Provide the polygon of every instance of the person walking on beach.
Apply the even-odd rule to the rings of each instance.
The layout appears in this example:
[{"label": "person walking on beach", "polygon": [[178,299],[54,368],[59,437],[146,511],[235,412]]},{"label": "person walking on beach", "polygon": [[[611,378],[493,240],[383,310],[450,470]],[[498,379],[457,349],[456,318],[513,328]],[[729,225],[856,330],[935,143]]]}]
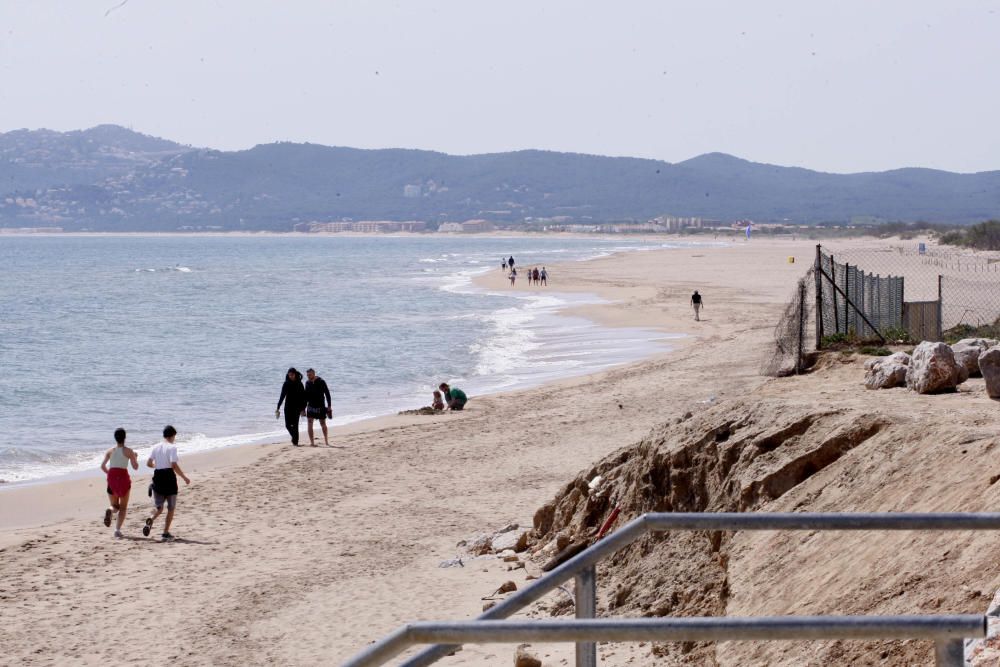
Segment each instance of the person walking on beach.
[{"label": "person walking on beach", "polygon": [[290,435],[293,446],[299,446],[299,418],[306,408],[305,391],[302,382],[302,375],[292,366],[287,371],[275,412],[275,418],[279,417],[283,401],[285,406],[285,427]]},{"label": "person walking on beach", "polygon": [[547,286],[547,274],[546,269],[543,265],[539,275],[541,285]]},{"label": "person walking on beach", "polygon": [[515,282],[517,277],[517,270],[512,268],[508,276],[512,287],[515,286]]},{"label": "person walking on beach", "polygon": [[439,388],[443,394],[445,402],[450,410],[461,411],[464,407],[468,400],[466,395],[460,388],[452,388],[446,383],[440,383]]},{"label": "person walking on beach", "polygon": [[703,301],[701,296],[697,290],[695,290],[691,298],[691,304],[693,308],[696,321],[700,321],[700,311],[703,306]]},{"label": "person walking on beach", "polygon": [[512,270],[513,270],[515,265],[515,261],[513,257],[511,255],[507,261],[508,267]]},{"label": "person walking on beach", "polygon": [[106,451],[101,467],[107,478],[107,491],[110,507],[105,511],[104,525],[110,528],[112,516],[117,513],[117,519],[114,534],[115,538],[122,538],[121,530],[126,516],[130,494],[131,480],[127,469],[130,464],[134,470],[138,470],[138,460],[136,452],[125,445],[126,433],[125,428],[117,428],[114,433],[116,446]]},{"label": "person walking on beach", "polygon": [[539,285],[540,281],[540,275],[539,271],[537,267],[535,267],[532,271],[532,279],[535,285]]},{"label": "person walking on beach", "polygon": [[164,503],[167,507],[167,514],[161,540],[166,541],[175,539],[170,531],[175,511],[178,491],[177,476],[181,477],[186,484],[190,485],[190,480],[179,466],[177,448],[174,443],[177,433],[173,426],[167,425],[163,430],[163,441],[153,448],[147,461],[147,467],[154,468],[152,487],[155,511],[146,521],[142,531],[144,536],[148,536],[155,521],[163,511]]},{"label": "person walking on beach", "polygon": [[507,268],[507,261],[506,259],[502,259],[502,262],[501,267],[502,271],[506,272]]},{"label": "person walking on beach", "polygon": [[327,417],[332,417],[332,399],[327,384],[321,377],[317,376],[314,369],[309,368],[306,373],[308,379],[305,385],[306,413],[308,424],[307,428],[311,446],[316,446],[314,438],[313,421],[318,418],[323,433],[325,446],[329,446],[328,437],[328,428],[326,422]]}]

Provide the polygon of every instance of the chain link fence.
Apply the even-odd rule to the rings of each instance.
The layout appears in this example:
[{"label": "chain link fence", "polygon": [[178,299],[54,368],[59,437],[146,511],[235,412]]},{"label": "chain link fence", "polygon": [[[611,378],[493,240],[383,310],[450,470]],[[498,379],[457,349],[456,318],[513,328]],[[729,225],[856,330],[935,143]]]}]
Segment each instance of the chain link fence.
[{"label": "chain link fence", "polygon": [[762,374],[777,377],[800,373],[807,367],[807,358],[816,349],[814,332],[815,298],[815,268],[808,271],[797,283],[791,299],[785,308],[774,331],[774,345],[772,355],[763,365]]},{"label": "chain link fence", "polygon": [[826,336],[837,334],[865,339],[881,338],[884,330],[903,327],[904,278],[897,276],[875,274],[856,265],[836,261],[833,255],[820,250],[817,257],[819,262],[822,318],[821,332]]}]

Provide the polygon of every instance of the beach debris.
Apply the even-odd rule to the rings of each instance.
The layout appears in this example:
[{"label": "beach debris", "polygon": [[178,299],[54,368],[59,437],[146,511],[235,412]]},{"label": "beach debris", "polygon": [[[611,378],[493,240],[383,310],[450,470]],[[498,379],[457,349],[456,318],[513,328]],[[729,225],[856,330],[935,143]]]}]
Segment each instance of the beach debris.
[{"label": "beach debris", "polygon": [[460,557],[456,557],[454,558],[445,560],[440,562],[438,566],[440,568],[460,567],[464,567],[463,559]]},{"label": "beach debris", "polygon": [[881,357],[868,360],[865,364],[866,374],[864,383],[867,389],[886,389],[905,385],[907,371],[911,360],[909,354],[898,352],[886,357]]},{"label": "beach debris", "polygon": [[485,612],[497,605],[495,600],[489,600],[491,601],[486,601],[482,607],[482,611]]},{"label": "beach debris", "polygon": [[503,527],[496,531],[496,534],[500,534],[510,532],[519,529],[519,524],[515,522],[510,522]]},{"label": "beach debris", "polygon": [[620,507],[615,506],[599,530],[595,540],[601,540],[614,523],[620,514]]},{"label": "beach debris", "polygon": [[957,364],[951,347],[944,343],[924,341],[914,349],[906,375],[906,386],[920,394],[936,393],[953,390],[968,377],[965,367]]},{"label": "beach debris", "polygon": [[711,405],[717,401],[717,396],[711,395],[703,400],[698,402],[699,404],[706,405]]},{"label": "beach debris", "polygon": [[997,345],[997,341],[992,339],[976,338],[969,338],[960,340],[951,346],[957,362],[965,367],[970,377],[977,377],[981,376],[978,360],[980,354],[992,347]]},{"label": "beach debris", "polygon": [[512,553],[508,555],[503,555],[502,558],[503,562],[517,562],[520,560],[517,554]]},{"label": "beach debris", "polygon": [[996,399],[1000,398],[1000,346],[994,346],[983,352],[978,359],[978,365],[985,381],[987,394],[991,398]]},{"label": "beach debris", "polygon": [[600,475],[598,475],[589,481],[588,485],[588,489],[590,494],[596,494],[599,490],[603,481],[603,477]]},{"label": "beach debris", "polygon": [[542,571],[547,572],[557,567],[564,562],[586,549],[590,543],[585,539],[574,542],[561,551],[554,557],[542,566]]},{"label": "beach debris", "polygon": [[543,662],[528,650],[530,644],[521,644],[516,649],[514,659],[514,663],[515,667],[541,667]]}]

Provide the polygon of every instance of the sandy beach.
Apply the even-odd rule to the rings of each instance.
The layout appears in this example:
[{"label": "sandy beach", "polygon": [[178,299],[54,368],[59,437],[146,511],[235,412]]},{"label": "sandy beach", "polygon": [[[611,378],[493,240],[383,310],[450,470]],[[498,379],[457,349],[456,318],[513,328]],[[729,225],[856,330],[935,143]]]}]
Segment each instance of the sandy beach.
[{"label": "sandy beach", "polygon": [[[834,381],[792,379],[788,385],[759,374],[780,309],[815,255],[815,241],[764,240],[641,252],[548,267],[549,288],[515,287],[593,293],[608,302],[574,311],[611,327],[647,327],[686,336],[646,361],[523,391],[472,398],[465,412],[428,416],[393,416],[333,429],[330,447],[294,448],[285,443],[236,448],[181,459],[193,483],[181,489],[172,544],[142,538],[139,527],[150,505],[144,493],[146,474],[136,475],[125,540],[115,541],[100,522],[106,502],[100,477],[4,489],[0,494],[0,663],[29,665],[98,664],[335,664],[409,620],[471,619],[482,612],[483,598],[509,579],[522,588],[539,563],[512,572],[498,559],[471,560],[467,567],[441,568],[440,563],[463,553],[457,542],[513,521],[530,527],[534,512],[603,457],[637,441],[688,412],[698,415],[756,396],[794,396],[817,405],[821,391],[853,382],[842,368]],[[441,665],[510,665],[514,646],[469,646]],[[601,647],[605,664],[658,664],[646,646]],[[745,609],[767,613],[770,597],[752,598],[750,580],[732,577]],[[536,647],[545,664],[572,664],[571,646]],[[694,322],[688,298],[696,288],[706,299],[701,322]],[[500,268],[478,279],[481,287],[508,289]],[[757,654],[755,660],[795,660]],[[787,540],[768,549],[793,548]],[[844,502],[843,510],[866,504]]]}]

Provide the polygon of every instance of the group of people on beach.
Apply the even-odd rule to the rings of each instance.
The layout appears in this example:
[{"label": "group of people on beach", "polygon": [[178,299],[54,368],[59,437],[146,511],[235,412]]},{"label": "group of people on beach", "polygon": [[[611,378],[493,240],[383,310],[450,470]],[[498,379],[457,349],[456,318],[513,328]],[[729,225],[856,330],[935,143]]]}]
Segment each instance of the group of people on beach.
[{"label": "group of people on beach", "polygon": [[[186,484],[190,484],[190,480],[180,467],[175,442],[177,431],[172,425],[163,428],[163,441],[153,448],[146,462],[146,466],[154,469],[153,476],[148,492],[154,503],[154,511],[146,519],[141,533],[148,537],[156,520],[167,506],[167,514],[161,537],[163,541],[174,540],[170,530],[174,517],[178,492],[177,477],[183,479]],[[132,485],[128,467],[139,470],[138,454],[126,444],[126,430],[120,427],[114,431],[115,446],[107,450],[101,464],[102,471],[106,474],[109,505],[105,512],[103,523],[109,528],[115,517],[114,538],[123,538],[122,529],[127,513]]]},{"label": "group of people on beach", "polygon": [[316,446],[314,434],[314,421],[318,420],[324,437],[324,444],[329,447],[327,419],[332,417],[332,398],[327,384],[323,378],[317,375],[314,369],[310,368],[306,371],[307,380],[303,386],[301,373],[292,367],[287,370],[275,412],[275,418],[280,418],[282,403],[284,403],[285,426],[294,446],[299,446],[299,420],[301,416],[307,417],[307,430],[311,446]]},{"label": "group of people on beach", "polygon": [[[529,285],[547,285],[547,268],[543,266],[540,271],[538,267],[526,270],[526,273]],[[503,259],[501,263],[501,270],[508,272],[508,276],[511,286],[515,285],[518,275],[513,256],[508,259]]]}]

